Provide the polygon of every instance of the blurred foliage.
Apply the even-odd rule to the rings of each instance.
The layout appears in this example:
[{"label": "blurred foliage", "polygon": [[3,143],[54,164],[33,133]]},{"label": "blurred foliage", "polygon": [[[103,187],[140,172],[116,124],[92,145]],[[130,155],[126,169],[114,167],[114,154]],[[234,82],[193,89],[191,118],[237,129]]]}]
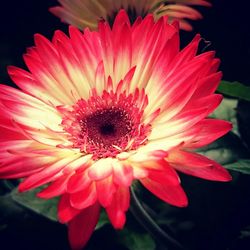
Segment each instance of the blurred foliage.
[{"label": "blurred foliage", "polygon": [[237,108],[237,117],[239,133],[240,133],[242,141],[245,143],[249,150],[250,150],[250,131],[249,127],[250,121],[250,102],[240,100],[238,103]]},{"label": "blurred foliage", "polygon": [[57,221],[57,204],[59,199],[57,198],[46,200],[36,197],[36,194],[42,190],[42,188],[38,188],[33,190],[22,193],[18,192],[17,188],[16,188],[10,193],[11,197],[14,201],[27,208],[32,210],[32,211],[53,221]]},{"label": "blurred foliage", "polygon": [[241,239],[246,238],[250,238],[250,225],[245,228],[240,232],[240,238],[243,238]]},{"label": "blurred foliage", "polygon": [[246,86],[243,84],[239,82],[237,82],[221,81],[221,82],[217,90],[219,92],[225,95],[248,101],[250,101],[250,87]]},{"label": "blurred foliage", "polygon": [[154,241],[151,237],[151,236],[144,232],[145,233],[138,232],[131,229],[129,231],[126,227],[125,229],[119,232],[118,234],[119,238],[119,242],[125,246],[128,250],[154,250],[156,249],[156,245]]},{"label": "blurred foliage", "polygon": [[250,174],[250,160],[248,159],[241,159],[237,161],[237,164],[233,163],[227,164],[224,166],[228,169],[234,170],[240,172],[244,174]]}]

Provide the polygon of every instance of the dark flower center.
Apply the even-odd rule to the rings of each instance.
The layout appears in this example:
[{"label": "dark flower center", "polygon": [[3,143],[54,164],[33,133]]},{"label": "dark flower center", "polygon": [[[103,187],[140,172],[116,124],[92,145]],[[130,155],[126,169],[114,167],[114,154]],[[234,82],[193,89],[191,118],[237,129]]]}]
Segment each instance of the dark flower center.
[{"label": "dark flower center", "polygon": [[115,133],[115,125],[113,124],[105,124],[101,126],[100,127],[100,133],[105,136],[106,135],[114,135]]},{"label": "dark flower center", "polygon": [[130,120],[128,114],[124,111],[120,109],[116,108],[109,108],[111,109],[106,109],[98,111],[88,116],[83,118],[80,122],[82,130],[82,133],[86,134],[88,142],[91,142],[95,144],[102,144],[105,149],[113,145],[119,145],[125,136],[130,132],[133,125]]}]

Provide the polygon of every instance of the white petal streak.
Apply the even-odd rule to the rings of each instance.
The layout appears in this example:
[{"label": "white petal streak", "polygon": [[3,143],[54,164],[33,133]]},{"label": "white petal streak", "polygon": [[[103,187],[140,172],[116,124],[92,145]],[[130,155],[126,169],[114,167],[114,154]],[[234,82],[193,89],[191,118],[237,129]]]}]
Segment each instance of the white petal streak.
[{"label": "white petal streak", "polygon": [[61,118],[55,108],[31,96],[25,94],[18,90],[1,85],[0,90],[2,111],[7,113],[10,118],[14,120],[20,124],[33,128],[38,129],[44,129],[43,123],[47,127],[51,128],[51,129],[60,131],[62,130],[59,125],[61,122]]},{"label": "white petal streak", "polygon": [[191,110],[184,113],[179,114],[179,116],[167,122],[165,121],[160,120],[160,123],[155,122],[153,125],[153,129],[151,133],[148,138],[150,140],[157,140],[177,135],[186,131],[191,127],[203,119],[206,115],[207,108],[198,108],[200,109]]},{"label": "white petal streak", "polygon": [[86,164],[90,161],[90,160],[92,156],[93,155],[84,155],[74,161],[67,165],[63,171],[65,173],[67,173],[78,170],[80,167],[81,169],[81,170],[89,165]]},{"label": "white petal streak", "polygon": [[103,158],[98,160],[94,163],[92,165],[88,170],[89,177],[93,180],[101,180],[105,178],[106,178],[112,174],[112,164],[114,160],[115,159],[109,158]]},{"label": "white petal streak", "polygon": [[126,165],[119,161],[113,161],[113,165],[114,181],[115,182],[119,185],[124,186],[130,186],[132,182],[133,178],[133,173],[132,168],[128,165]]},{"label": "white petal streak", "polygon": [[[178,145],[184,141],[185,139],[183,136],[179,135],[175,135],[170,137],[156,140],[152,141],[149,141],[147,145],[143,146],[138,149],[138,156],[140,152],[141,153],[145,153],[146,154],[151,152],[151,153],[157,150],[164,150],[166,151]],[[132,156],[136,158],[136,154]]]},{"label": "white petal streak", "polygon": [[19,190],[24,191],[26,191],[30,189],[35,188],[44,184],[52,181],[56,179],[63,174],[62,171],[64,168],[66,166],[71,162],[75,160],[80,156],[71,154],[73,155],[66,157],[59,160],[53,164],[48,166],[44,166],[43,170],[42,170],[37,173],[30,176],[22,182],[19,186]]}]

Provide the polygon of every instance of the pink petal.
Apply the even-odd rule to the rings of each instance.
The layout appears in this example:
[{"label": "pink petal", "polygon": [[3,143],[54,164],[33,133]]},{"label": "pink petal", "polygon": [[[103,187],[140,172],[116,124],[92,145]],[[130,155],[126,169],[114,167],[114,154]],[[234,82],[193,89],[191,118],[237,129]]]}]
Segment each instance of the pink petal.
[{"label": "pink petal", "polygon": [[69,196],[70,198],[69,194],[65,194],[63,195],[62,195],[58,204],[58,220],[62,223],[66,223],[72,219],[74,217],[82,211],[71,206]]},{"label": "pink petal", "polygon": [[39,198],[43,198],[48,199],[52,198],[56,196],[58,196],[66,192],[67,183],[69,179],[72,174],[68,174],[70,175],[66,175],[62,176],[58,179],[52,183],[46,188],[39,192],[37,195]]},{"label": "pink petal", "polygon": [[165,160],[162,160],[158,162],[158,164],[163,166],[163,168],[156,170],[158,169],[152,169],[148,170],[148,178],[161,183],[165,183],[167,185],[172,185],[177,186],[180,184],[180,180],[178,175],[175,170],[171,167],[170,166]]},{"label": "pink petal", "polygon": [[180,207],[184,207],[187,206],[188,202],[186,195],[180,185],[168,185],[165,183],[159,178],[158,181],[153,180],[149,178],[145,178],[140,180],[141,183],[151,192],[159,198],[166,202],[171,204],[172,205]]},{"label": "pink petal", "polygon": [[[43,90],[47,93],[57,93],[55,105],[59,103],[63,104],[72,103],[70,91],[62,91],[64,90],[60,85],[60,74],[57,75],[58,80],[57,80],[53,77],[49,71],[49,69],[44,65],[46,65],[50,66],[48,63],[41,63],[43,62],[37,60],[37,58],[33,58],[30,54],[25,54],[24,57],[25,62],[31,72],[33,77],[38,84],[39,89],[45,89]],[[65,75],[64,76],[64,72],[61,76],[61,81],[63,80],[68,83],[69,81]],[[46,50],[45,57],[50,58],[52,62],[53,60],[52,54],[48,54],[48,50],[47,52]],[[57,62],[53,63],[51,66],[59,66],[61,65]],[[55,99],[53,98],[53,96],[51,100]],[[69,82],[69,86],[71,85]],[[30,86],[29,89],[31,88]]]},{"label": "pink petal", "polygon": [[71,247],[74,250],[79,250],[81,249],[86,245],[92,234],[98,221],[100,213],[100,206],[97,202],[95,204],[85,209],[79,214],[70,221],[68,225],[68,234]]},{"label": "pink petal", "polygon": [[112,201],[113,197],[113,193],[114,193],[116,189],[114,185],[112,176],[111,176],[107,178],[99,181],[96,181],[96,185],[98,200],[100,204],[104,207],[109,206]]},{"label": "pink petal", "polygon": [[[73,94],[73,96],[77,99],[84,98],[88,98],[88,95],[91,88],[90,88],[89,84],[84,84],[84,87],[82,87],[81,83],[89,82],[88,81],[82,71],[80,62],[79,61],[72,46],[71,41],[65,34],[59,31],[58,30],[55,34],[54,38],[57,49],[59,53],[61,65],[62,65],[62,69],[61,69],[65,74],[65,76],[62,76],[57,73],[60,77],[65,77],[65,79],[68,79],[68,83],[64,83],[64,87],[68,86],[67,85],[68,84],[72,84],[70,85],[70,90]],[[68,91],[68,88],[66,88],[66,91]],[[56,73],[57,72],[53,73],[55,75]]]},{"label": "pink petal", "polygon": [[53,94],[56,92],[50,91],[51,89],[49,85],[45,86],[40,83],[32,74],[26,71],[13,66],[9,66],[8,68],[8,72],[12,80],[25,92],[47,103],[51,102],[55,104],[56,105],[60,104],[60,96]]},{"label": "pink petal", "polygon": [[169,71],[170,69],[172,70],[176,69],[182,66],[192,60],[195,56],[197,52],[199,43],[201,38],[199,34],[197,34],[189,44],[178,53],[174,59],[169,67]]},{"label": "pink petal", "polygon": [[195,136],[194,139],[189,142],[185,146],[185,147],[190,148],[197,148],[202,147],[214,141],[227,133],[232,129],[232,125],[230,122],[222,120],[214,119],[204,119],[195,125],[194,128],[189,131],[189,133],[192,133],[192,131],[198,129],[198,131]]},{"label": "pink petal", "polygon": [[22,192],[27,191],[52,181],[55,179],[56,175],[57,174],[61,174],[59,173],[66,165],[74,160],[75,159],[68,158],[62,159],[55,163],[47,166],[44,166],[42,170],[26,178],[19,186],[19,191]]},{"label": "pink petal", "polygon": [[110,158],[102,158],[93,163],[88,170],[89,177],[93,180],[100,180],[105,178],[111,175],[113,170],[112,168],[112,164],[113,160]]},{"label": "pink petal", "polygon": [[70,26],[69,31],[71,39],[72,46],[75,52],[75,54],[78,60],[81,65],[81,68],[82,72],[87,79],[86,86],[87,90],[90,88],[94,87],[93,82],[94,84],[94,76],[95,76],[94,72],[101,60],[101,45],[99,41],[99,34],[90,32],[87,28],[86,30],[85,28],[84,35],[76,28],[72,26]]},{"label": "pink petal", "polygon": [[117,34],[114,37],[114,56],[115,54],[114,61],[114,67],[113,71],[114,77],[114,81],[116,82],[124,78],[124,77],[131,68],[133,66],[132,63],[132,40],[131,27],[127,24],[129,23],[122,23],[124,24],[119,24],[119,28],[114,27],[113,32],[113,34]]},{"label": "pink petal", "polygon": [[99,27],[100,41],[102,48],[103,56],[103,60],[104,66],[106,70],[107,75],[111,75],[112,76],[113,69],[114,55],[113,41],[112,36],[112,32],[110,26],[105,22],[99,22]]},{"label": "pink petal", "polygon": [[74,193],[82,190],[88,187],[92,181],[91,180],[88,175],[88,173],[87,171],[81,172],[83,171],[78,171],[80,172],[77,172],[71,176],[67,184],[67,192],[72,193]]},{"label": "pink petal", "polygon": [[221,72],[218,72],[211,74],[203,78],[198,81],[198,86],[193,96],[194,99],[209,95],[213,94],[217,88],[219,84],[222,77],[222,73]]},{"label": "pink petal", "polygon": [[125,212],[128,210],[129,206],[130,197],[129,188],[121,187],[120,187],[114,195],[112,202],[107,208],[106,206],[106,211],[110,220],[110,221],[114,227],[114,228],[118,229],[122,229],[123,228],[126,221],[126,217]]},{"label": "pink petal", "polygon": [[128,15],[125,10],[121,10],[115,19],[114,22],[112,29],[116,34],[116,31],[119,31],[121,25],[126,24],[130,24],[130,21]]},{"label": "pink petal", "polygon": [[183,151],[178,151],[172,156],[170,153],[168,160],[173,167],[181,172],[198,177],[209,180],[220,181],[230,181],[232,178],[228,171],[219,164],[212,160],[211,160],[204,156],[196,153],[192,153]]},{"label": "pink petal", "polygon": [[[136,46],[133,49],[134,54],[134,58],[137,62],[137,66],[136,71],[131,84],[131,88],[134,89],[139,86],[142,88],[147,86],[149,89],[153,88],[154,81],[150,81],[151,74],[149,74],[155,70],[159,70],[159,67],[151,67],[157,63],[159,58],[162,54],[163,49],[164,50],[166,42],[170,39],[177,33],[177,29],[172,26],[166,25],[165,19],[161,18],[154,26],[152,18],[149,14],[135,30],[134,29],[132,44]],[[171,43],[171,49],[177,53],[176,47],[178,47],[178,43]],[[151,84],[148,86],[146,85]]]},{"label": "pink petal", "polygon": [[188,166],[203,167],[210,166],[212,165],[210,161],[210,160],[199,154],[188,152],[180,150],[177,149],[177,150],[170,151],[168,157],[167,156],[167,161],[171,164],[184,165]]},{"label": "pink petal", "polygon": [[193,97],[190,101],[185,107],[182,111],[183,112],[190,110],[199,108],[200,107],[206,107],[207,109],[207,114],[209,114],[213,112],[219,105],[221,102],[223,98],[223,96],[219,94],[210,94],[212,95],[207,95],[207,96],[195,99]]},{"label": "pink petal", "polygon": [[79,209],[83,209],[94,204],[96,202],[97,198],[97,194],[96,189],[94,183],[93,183],[85,189],[75,193],[71,194],[70,195],[70,203],[72,207]]},{"label": "pink petal", "polygon": [[223,181],[221,182],[231,181],[232,179],[231,175],[229,174],[227,170],[220,165],[215,162],[214,161],[214,165],[208,167],[198,168],[190,168],[192,167],[186,168],[181,166],[173,165],[173,167],[181,172],[185,173],[189,175],[195,176],[201,178],[214,181]]},{"label": "pink petal", "polygon": [[114,165],[113,163],[113,167],[114,181],[115,183],[121,186],[130,186],[132,182],[133,178],[133,171],[131,167],[127,165],[124,165],[118,161],[117,163],[116,161]]},{"label": "pink petal", "polygon": [[36,160],[28,158],[24,157],[16,156],[11,156],[10,154],[6,156],[9,157],[4,159],[7,161],[2,160],[0,170],[0,178],[22,178],[28,176],[32,173],[35,173],[41,171],[44,167],[43,165],[37,164],[37,161],[41,159],[42,161],[42,157],[36,159]]}]

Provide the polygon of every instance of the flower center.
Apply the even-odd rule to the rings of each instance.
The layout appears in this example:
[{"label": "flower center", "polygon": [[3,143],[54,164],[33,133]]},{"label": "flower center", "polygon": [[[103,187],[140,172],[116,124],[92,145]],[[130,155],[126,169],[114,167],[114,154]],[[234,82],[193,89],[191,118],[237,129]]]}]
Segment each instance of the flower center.
[{"label": "flower center", "polygon": [[133,94],[126,95],[125,92],[119,94],[112,91],[111,93],[104,91],[101,96],[97,96],[96,92],[93,91],[93,95],[87,100],[81,99],[69,109],[59,109],[63,116],[61,125],[68,134],[68,140],[72,143],[71,147],[79,148],[82,153],[88,154],[92,154],[94,160],[101,158],[114,157],[118,154],[125,151],[133,150],[146,143],[147,143],[147,137],[151,130],[151,124],[143,124],[143,112],[147,104],[147,97],[144,91],[140,92],[138,90]]},{"label": "flower center", "polygon": [[104,125],[100,126],[100,133],[105,136],[106,135],[115,135],[115,125],[113,124],[102,124]]},{"label": "flower center", "polygon": [[80,122],[82,130],[82,133],[87,135],[88,143],[102,144],[105,148],[109,147],[113,145],[119,146],[124,137],[130,132],[133,126],[131,123],[130,117],[128,115],[125,111],[117,108],[111,108],[98,111],[88,116],[83,118]]}]

